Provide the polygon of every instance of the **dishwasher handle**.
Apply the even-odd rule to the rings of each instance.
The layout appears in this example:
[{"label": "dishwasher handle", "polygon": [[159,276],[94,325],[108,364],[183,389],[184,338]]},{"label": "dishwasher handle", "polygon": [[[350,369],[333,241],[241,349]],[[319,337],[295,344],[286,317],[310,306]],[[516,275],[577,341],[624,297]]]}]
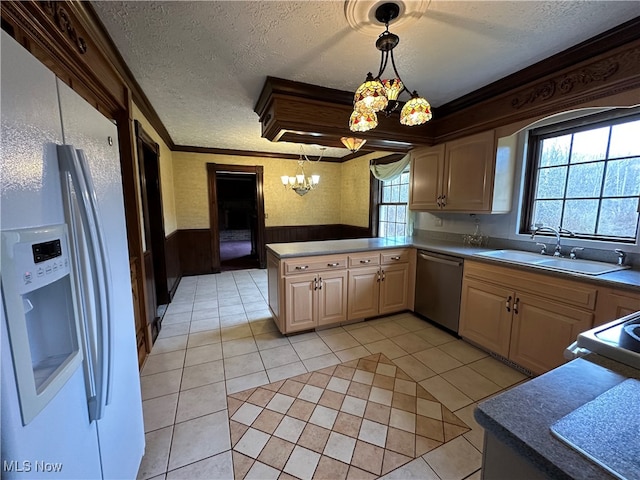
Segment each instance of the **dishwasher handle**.
[{"label": "dishwasher handle", "polygon": [[461,260],[446,259],[444,258],[428,255],[420,251],[418,256],[424,260],[431,261],[451,266],[460,267],[463,265],[463,261]]}]

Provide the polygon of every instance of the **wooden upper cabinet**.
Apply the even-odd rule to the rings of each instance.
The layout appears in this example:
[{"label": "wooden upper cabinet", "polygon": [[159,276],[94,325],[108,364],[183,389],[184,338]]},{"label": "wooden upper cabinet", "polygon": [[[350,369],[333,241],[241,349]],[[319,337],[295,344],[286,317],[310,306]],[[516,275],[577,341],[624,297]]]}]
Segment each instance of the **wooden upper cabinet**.
[{"label": "wooden upper cabinet", "polygon": [[443,186],[441,202],[445,211],[480,211],[485,212],[491,210],[492,179],[495,161],[494,146],[494,132],[490,131],[457,140],[446,144],[443,178]]},{"label": "wooden upper cabinet", "polygon": [[412,153],[410,196],[409,206],[411,210],[460,212],[467,213],[507,213],[511,207],[516,140],[515,136],[496,140],[494,131],[492,130],[436,146],[416,149]]},{"label": "wooden upper cabinet", "polygon": [[442,194],[442,184],[444,164],[445,146],[446,145],[442,144],[437,146],[420,148],[413,150],[411,154],[411,160],[410,179],[411,177],[409,208],[412,210],[439,210],[439,199]]}]

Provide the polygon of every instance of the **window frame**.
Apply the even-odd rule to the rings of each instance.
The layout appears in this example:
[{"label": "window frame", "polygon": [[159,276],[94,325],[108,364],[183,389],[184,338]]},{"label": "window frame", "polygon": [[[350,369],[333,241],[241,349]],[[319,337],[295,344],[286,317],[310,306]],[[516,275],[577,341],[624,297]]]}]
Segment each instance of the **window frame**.
[{"label": "window frame", "polygon": [[[640,110],[635,109],[629,110],[615,110],[532,129],[528,133],[528,151],[526,157],[524,192],[522,199],[520,221],[518,233],[523,235],[531,233],[531,226],[534,220],[533,215],[541,149],[543,140],[549,138],[591,130],[606,126],[612,126],[623,123],[640,120]],[[636,245],[640,229],[636,223],[636,237],[620,237],[599,235],[577,234],[571,238],[607,243]],[[567,201],[566,188],[563,194],[563,202]],[[598,201],[603,201],[602,189]],[[610,160],[608,158],[604,160],[606,166]],[[640,209],[640,195],[637,202]],[[598,211],[598,220],[601,213]],[[603,183],[605,178],[603,174]]]},{"label": "window frame", "polygon": [[[380,229],[380,207],[383,205],[406,205],[405,230],[405,236],[409,234],[408,230],[411,211],[409,209],[409,197],[406,202],[383,202],[383,190],[385,181],[376,179],[372,176],[376,181],[374,199],[375,197],[375,209],[374,236],[380,238],[388,238],[386,237],[379,237]],[[407,185],[408,189],[407,194],[408,196],[411,183],[410,172],[410,162],[400,175],[405,173],[409,174]],[[392,223],[396,224],[399,222],[394,222]]]}]

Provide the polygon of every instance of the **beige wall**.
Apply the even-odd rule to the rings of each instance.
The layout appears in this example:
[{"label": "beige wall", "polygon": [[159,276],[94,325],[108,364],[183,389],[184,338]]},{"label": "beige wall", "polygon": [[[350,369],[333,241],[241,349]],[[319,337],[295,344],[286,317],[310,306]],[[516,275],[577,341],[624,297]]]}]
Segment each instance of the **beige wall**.
[{"label": "beige wall", "polygon": [[342,187],[341,202],[341,219],[339,223],[356,226],[365,227],[369,227],[370,187],[370,178],[369,163],[372,160],[388,154],[372,153],[367,155],[342,163],[341,174],[341,183]]},{"label": "beige wall", "polygon": [[[181,152],[173,152],[173,163],[176,215],[179,229],[197,229],[209,227],[208,193],[206,164],[211,163],[258,166],[264,166],[264,197],[266,218],[265,223],[267,227],[279,226],[335,224],[342,222],[342,195],[343,191],[342,176],[343,164],[327,162],[311,162],[305,164],[305,174],[320,174],[320,186],[302,197],[289,190],[285,190],[280,179],[281,175],[292,175],[296,173],[297,164],[295,160]],[[367,222],[361,225],[368,225],[368,183],[366,187],[367,209]]]},{"label": "beige wall", "polygon": [[[172,156],[172,152],[144,116],[136,105],[133,104],[132,114],[134,120],[138,120],[141,124],[144,130],[153,140],[159,144],[160,150],[160,157],[159,162],[163,208],[165,235],[167,236],[173,232],[178,228],[175,199],[174,184],[174,176]],[[143,220],[141,214],[141,222]],[[141,203],[139,198],[139,205]],[[142,228],[144,231],[144,224]]]}]

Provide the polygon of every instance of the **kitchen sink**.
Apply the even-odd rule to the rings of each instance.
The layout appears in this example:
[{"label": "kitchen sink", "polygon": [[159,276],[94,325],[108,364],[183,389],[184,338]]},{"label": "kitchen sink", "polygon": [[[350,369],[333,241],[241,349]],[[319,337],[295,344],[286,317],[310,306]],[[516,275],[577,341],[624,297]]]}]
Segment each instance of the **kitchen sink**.
[{"label": "kitchen sink", "polygon": [[506,262],[539,267],[552,270],[556,270],[591,275],[599,275],[629,268],[628,266],[624,266],[588,260],[546,256],[536,253],[514,250],[497,250],[478,253],[474,255],[498,259]]}]

